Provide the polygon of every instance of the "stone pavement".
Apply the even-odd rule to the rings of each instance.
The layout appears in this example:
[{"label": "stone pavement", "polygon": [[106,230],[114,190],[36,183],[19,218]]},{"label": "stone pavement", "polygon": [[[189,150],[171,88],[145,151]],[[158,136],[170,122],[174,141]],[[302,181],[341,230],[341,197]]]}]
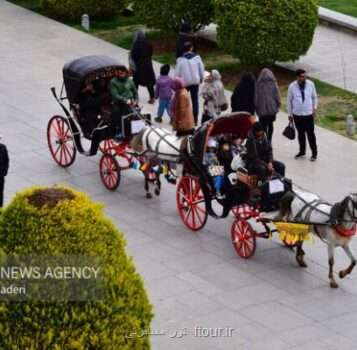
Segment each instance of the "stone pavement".
[{"label": "stone pavement", "polygon": [[[115,193],[106,191],[100,181],[98,170],[99,156],[88,158],[80,156],[68,170],[56,166],[49,154],[46,142],[46,126],[51,115],[62,113],[48,90],[53,85],[60,87],[62,64],[75,57],[91,54],[105,54],[127,61],[126,51],[68,27],[0,0],[0,131],[10,151],[11,169],[6,181],[6,202],[19,190],[30,185],[64,183],[89,193],[94,199],[105,203],[107,213],[125,234],[128,244],[128,250],[144,279],[154,307],[155,317],[152,327],[154,331],[165,331],[166,335],[152,336],[153,350],[178,349],[233,350],[351,349],[357,348],[357,273],[343,281],[339,290],[330,290],[327,283],[327,262],[325,246],[318,241],[306,245],[309,269],[297,269],[292,253],[276,240],[259,240],[256,255],[248,261],[244,261],[235,254],[228,235],[233,217],[220,221],[209,218],[206,226],[201,232],[194,234],[185,229],[178,216],[175,203],[175,186],[164,184],[161,197],[150,200],[144,198],[143,181],[139,172],[129,171],[123,175],[121,186]],[[320,146],[320,154],[317,163],[311,163],[307,160],[295,161],[291,159],[297,147],[280,136],[282,128],[286,125],[286,116],[280,115],[274,144],[277,157],[287,163],[288,173],[298,185],[315,192],[332,201],[341,199],[345,194],[356,189],[357,161],[357,144],[318,127],[317,133]],[[232,337],[205,337],[206,333],[197,327],[233,328]],[[339,250],[336,257],[337,268],[344,267],[348,261]],[[144,103],[149,98],[141,88],[140,92],[145,111],[154,111]],[[185,328],[189,334],[179,339],[174,332]]]},{"label": "stone pavement", "polygon": [[289,69],[295,70],[299,68],[305,69],[309,75],[322,81],[327,82],[338,87],[357,93],[357,34],[354,34],[338,30],[323,25],[319,25],[315,33],[313,43],[306,55],[300,58],[297,62],[291,63],[281,63],[281,65]]},{"label": "stone pavement", "polygon": [[[325,26],[320,24],[316,29],[312,45],[306,55],[302,57],[296,62],[287,62],[279,63],[279,65],[294,71],[299,68],[305,69],[309,76],[331,84],[344,89],[357,93],[357,34],[353,34]],[[216,25],[212,24],[203,29],[202,35],[213,40],[216,38]]]}]

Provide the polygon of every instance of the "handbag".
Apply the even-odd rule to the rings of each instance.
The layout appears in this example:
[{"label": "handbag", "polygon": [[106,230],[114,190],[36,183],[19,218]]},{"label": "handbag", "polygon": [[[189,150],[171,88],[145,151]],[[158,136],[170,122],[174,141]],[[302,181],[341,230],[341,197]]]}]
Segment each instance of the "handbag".
[{"label": "handbag", "polygon": [[296,136],[295,127],[293,121],[289,121],[289,123],[287,127],[284,130],[282,134],[287,138],[290,140],[294,140]]}]

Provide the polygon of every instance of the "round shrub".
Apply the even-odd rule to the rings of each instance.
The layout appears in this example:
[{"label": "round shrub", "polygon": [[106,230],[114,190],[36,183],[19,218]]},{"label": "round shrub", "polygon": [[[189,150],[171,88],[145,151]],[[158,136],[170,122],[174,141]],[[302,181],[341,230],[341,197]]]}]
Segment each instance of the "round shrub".
[{"label": "round shrub", "polygon": [[144,23],[150,27],[169,31],[173,32],[177,32],[183,23],[189,23],[194,32],[213,21],[214,9],[213,0],[162,0],[133,0],[134,12],[143,19]]},{"label": "round shrub", "polygon": [[103,214],[102,205],[93,202],[84,194],[63,187],[33,188],[17,194],[10,204],[3,210],[0,219],[0,246],[4,255],[28,255],[49,256],[72,255],[100,257],[102,263],[103,295],[100,300],[82,301],[78,302],[70,301],[53,302],[47,301],[0,302],[0,349],[53,349],[57,350],[68,349],[102,349],[141,350],[150,349],[150,342],[148,336],[128,338],[131,333],[150,329],[152,310],[141,278],[136,271],[132,261],[125,253],[125,241],[122,234],[116,228]]},{"label": "round shrub", "polygon": [[107,0],[103,1],[93,0],[40,0],[40,4],[43,11],[48,15],[55,18],[66,19],[76,21],[80,21],[80,19],[83,14],[87,14],[91,17],[101,19],[113,18],[120,9],[123,9],[123,1],[117,0]]},{"label": "round shrub", "polygon": [[301,55],[305,54],[311,45],[315,28],[318,22],[318,8],[316,0],[215,0],[215,14],[217,26],[218,45],[241,60],[242,64],[253,65],[260,65],[271,64],[277,61],[284,61],[297,60]]}]

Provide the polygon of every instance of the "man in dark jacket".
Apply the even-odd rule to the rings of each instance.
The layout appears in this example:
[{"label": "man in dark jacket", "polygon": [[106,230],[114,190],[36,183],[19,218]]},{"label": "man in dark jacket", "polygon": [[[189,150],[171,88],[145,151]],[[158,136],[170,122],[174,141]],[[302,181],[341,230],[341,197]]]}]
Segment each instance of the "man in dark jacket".
[{"label": "man in dark jacket", "polygon": [[[9,158],[7,149],[5,145],[1,143],[0,144],[0,207],[3,207],[4,187],[5,177],[7,174],[9,166]],[[0,138],[1,140],[1,135]]]},{"label": "man in dark jacket", "polygon": [[83,129],[89,138],[93,131],[97,126],[99,121],[98,117],[101,113],[101,108],[111,102],[111,98],[110,94],[106,89],[106,80],[102,80],[86,84],[81,91],[82,92],[79,99],[80,115]]},{"label": "man in dark jacket", "polygon": [[271,145],[267,138],[263,127],[261,123],[257,122],[253,126],[248,136],[246,144],[247,153],[246,156],[247,169],[249,174],[257,175],[259,180],[264,181],[272,174],[274,170],[282,176],[285,176],[285,166],[283,163],[273,160],[273,153]]}]

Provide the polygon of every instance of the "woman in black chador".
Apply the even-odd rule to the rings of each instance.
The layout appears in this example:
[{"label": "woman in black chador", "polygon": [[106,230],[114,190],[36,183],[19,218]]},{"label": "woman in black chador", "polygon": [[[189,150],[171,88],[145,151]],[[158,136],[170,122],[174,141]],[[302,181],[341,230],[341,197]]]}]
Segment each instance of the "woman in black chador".
[{"label": "woman in black chador", "polygon": [[235,88],[233,93],[231,97],[231,104],[232,112],[247,112],[254,116],[255,112],[255,86],[256,82],[253,74],[249,72],[243,73],[239,82]]},{"label": "woman in black chador", "polygon": [[154,86],[156,81],[152,61],[152,55],[153,51],[152,46],[148,40],[145,32],[143,29],[139,29],[135,35],[134,40],[130,54],[130,65],[133,72],[133,79],[135,84],[138,90],[139,85],[147,87],[150,97],[148,102],[152,104],[155,102],[154,91]]}]

